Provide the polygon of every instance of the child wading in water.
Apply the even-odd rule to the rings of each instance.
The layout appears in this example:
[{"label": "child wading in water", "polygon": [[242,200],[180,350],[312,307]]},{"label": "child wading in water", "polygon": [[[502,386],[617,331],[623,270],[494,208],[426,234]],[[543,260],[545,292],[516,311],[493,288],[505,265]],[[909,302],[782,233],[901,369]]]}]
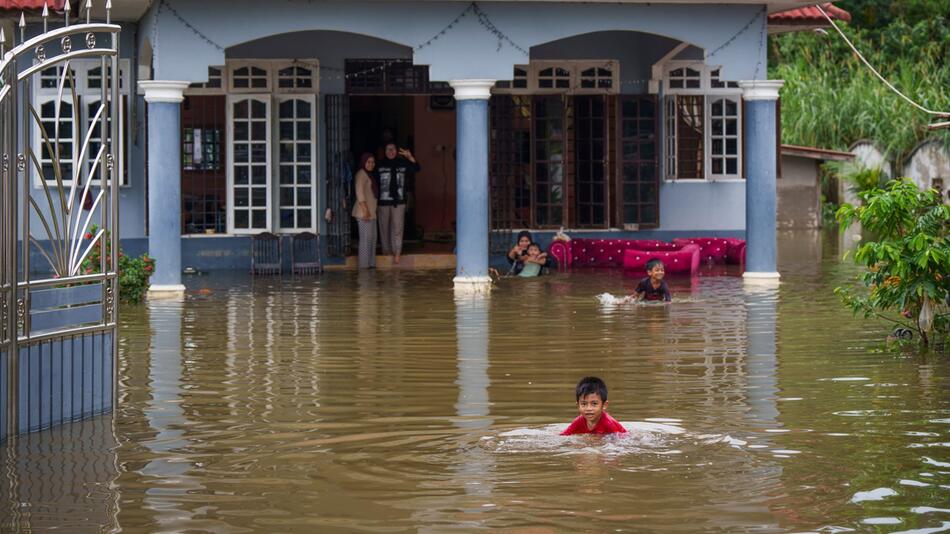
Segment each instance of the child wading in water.
[{"label": "child wading in water", "polygon": [[627,433],[626,429],[605,411],[608,405],[606,384],[598,377],[585,377],[580,380],[576,387],[576,397],[579,415],[560,435]]},{"label": "child wading in water", "polygon": [[659,301],[664,301],[668,302],[672,300],[670,291],[666,283],[663,279],[665,274],[665,266],[661,260],[655,258],[647,261],[646,268],[648,276],[640,281],[632,297],[636,300]]},{"label": "child wading in water", "polygon": [[541,274],[542,267],[544,267],[547,261],[547,255],[542,253],[540,245],[532,242],[527,248],[527,255],[522,256],[523,266],[518,276],[523,277],[535,277]]}]

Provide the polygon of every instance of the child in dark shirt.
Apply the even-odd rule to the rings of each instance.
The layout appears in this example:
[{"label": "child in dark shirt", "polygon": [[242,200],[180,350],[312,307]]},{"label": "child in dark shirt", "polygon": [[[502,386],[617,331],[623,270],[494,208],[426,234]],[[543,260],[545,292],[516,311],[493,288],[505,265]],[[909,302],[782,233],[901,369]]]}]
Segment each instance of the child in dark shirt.
[{"label": "child in dark shirt", "polygon": [[672,300],[670,291],[666,283],[663,279],[665,274],[665,266],[661,260],[655,258],[647,261],[646,268],[648,276],[640,281],[633,296],[635,300],[660,301],[664,301],[668,302]]},{"label": "child in dark shirt", "polygon": [[627,433],[626,429],[605,411],[608,405],[606,384],[599,377],[585,377],[580,380],[576,387],[576,397],[579,414],[560,435]]}]

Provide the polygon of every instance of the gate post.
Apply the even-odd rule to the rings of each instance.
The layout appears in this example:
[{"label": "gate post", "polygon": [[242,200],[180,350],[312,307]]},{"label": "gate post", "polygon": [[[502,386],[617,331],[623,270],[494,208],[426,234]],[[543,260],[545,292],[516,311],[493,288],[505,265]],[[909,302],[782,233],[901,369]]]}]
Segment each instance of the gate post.
[{"label": "gate post", "polygon": [[185,291],[181,276],[181,113],[180,106],[184,98],[183,93],[190,82],[178,81],[140,81],[139,86],[144,92],[148,108],[147,123],[148,132],[147,151],[149,185],[147,194],[149,214],[148,218],[149,254],[156,259],[156,267],[149,293],[150,296],[179,296]]}]

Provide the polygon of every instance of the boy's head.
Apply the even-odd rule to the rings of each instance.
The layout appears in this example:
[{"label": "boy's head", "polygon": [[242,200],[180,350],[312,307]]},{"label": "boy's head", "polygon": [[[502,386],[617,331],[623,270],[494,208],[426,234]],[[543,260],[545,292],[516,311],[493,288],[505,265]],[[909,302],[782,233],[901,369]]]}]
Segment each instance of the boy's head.
[{"label": "boy's head", "polygon": [[665,274],[665,266],[661,260],[656,258],[654,258],[649,260],[646,264],[646,270],[648,275],[653,279],[662,279]]},{"label": "boy's head", "polygon": [[590,427],[595,426],[600,419],[603,412],[607,407],[608,403],[608,394],[605,382],[601,378],[589,376],[581,379],[576,386],[576,397],[579,414],[584,417]]},{"label": "boy's head", "polygon": [[541,248],[539,244],[533,242],[527,246],[527,251],[529,256],[534,257],[540,255],[541,251]]}]

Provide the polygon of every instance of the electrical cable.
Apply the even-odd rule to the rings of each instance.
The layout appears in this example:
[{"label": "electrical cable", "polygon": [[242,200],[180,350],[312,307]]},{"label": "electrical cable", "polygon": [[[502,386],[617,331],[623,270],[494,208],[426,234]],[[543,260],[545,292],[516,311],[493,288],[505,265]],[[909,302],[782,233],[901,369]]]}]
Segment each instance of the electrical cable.
[{"label": "electrical cable", "polygon": [[835,23],[819,3],[814,5],[824,17],[843,39],[857,56],[868,68],[878,78],[890,89],[899,96],[916,108],[925,113],[941,117],[950,117],[950,112],[940,112],[929,109],[919,104],[900,91],[875,69]]}]

